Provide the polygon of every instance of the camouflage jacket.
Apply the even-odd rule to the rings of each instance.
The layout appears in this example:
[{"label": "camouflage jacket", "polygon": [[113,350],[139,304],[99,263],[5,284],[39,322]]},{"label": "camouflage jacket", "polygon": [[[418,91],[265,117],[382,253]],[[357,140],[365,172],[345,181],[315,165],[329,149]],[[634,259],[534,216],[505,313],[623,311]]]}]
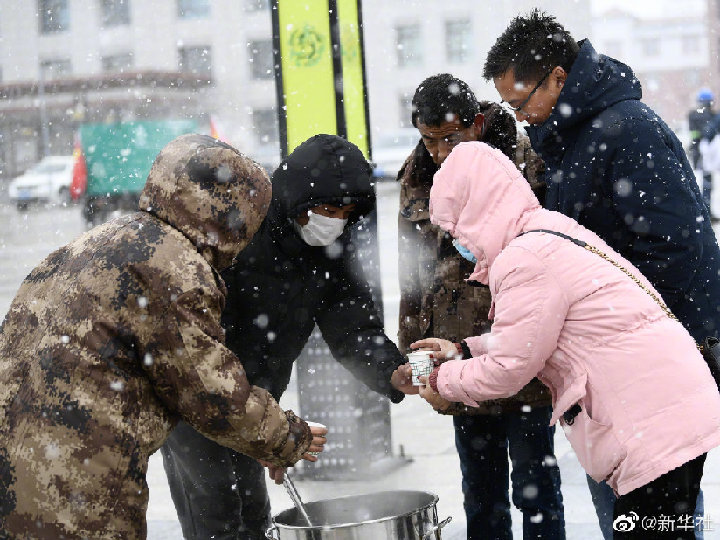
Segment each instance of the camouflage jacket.
[{"label": "camouflage jacket", "polygon": [[[452,244],[452,237],[431,223],[429,217],[429,195],[433,175],[436,169],[421,140],[399,171],[398,179],[401,183],[398,225],[400,299],[398,344],[401,351],[408,351],[410,343],[425,337],[438,337],[458,342],[466,337],[478,335],[489,331],[491,322],[488,317],[491,301],[489,289],[483,286],[472,286],[464,281],[472,273],[473,265],[460,256]],[[514,397],[482,403],[479,408],[469,408],[462,404],[455,404],[447,414],[485,414],[520,409],[523,405],[538,406],[552,404],[549,392],[539,380],[534,379]],[[542,161],[532,150],[526,136],[518,133],[516,144],[510,156],[537,192],[541,193],[544,188]]]},{"label": "camouflage jacket", "polygon": [[203,135],[185,135],[170,143],[156,158],[140,200],[140,211],[99,226],[48,256],[23,282],[0,330],[0,538],[145,538],[148,489],[145,478],[149,456],[160,447],[180,417],[208,437],[237,451],[281,465],[295,464],[310,444],[310,429],[290,411],[284,412],[265,390],[248,385],[240,360],[225,347],[220,318],[226,291],[218,273],[246,246],[267,212],[271,188],[266,172],[229,146]]}]

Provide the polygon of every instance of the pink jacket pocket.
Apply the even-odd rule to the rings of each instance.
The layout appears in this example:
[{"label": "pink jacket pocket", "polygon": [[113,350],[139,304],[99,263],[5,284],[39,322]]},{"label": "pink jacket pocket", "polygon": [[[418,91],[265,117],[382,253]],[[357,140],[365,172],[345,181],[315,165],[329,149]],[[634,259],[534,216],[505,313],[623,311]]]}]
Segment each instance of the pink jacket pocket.
[{"label": "pink jacket pocket", "polygon": [[580,401],[581,411],[569,422],[561,418],[560,422],[567,437],[581,465],[587,474],[598,482],[606,480],[626,457],[627,453],[615,435],[612,426],[606,425],[594,420],[588,415],[584,404]]}]

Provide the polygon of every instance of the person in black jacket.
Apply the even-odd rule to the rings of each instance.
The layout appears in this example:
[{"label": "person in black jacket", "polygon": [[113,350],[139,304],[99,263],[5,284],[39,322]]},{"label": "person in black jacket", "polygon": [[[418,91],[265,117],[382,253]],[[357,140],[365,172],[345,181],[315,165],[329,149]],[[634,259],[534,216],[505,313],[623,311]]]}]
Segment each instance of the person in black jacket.
[{"label": "person in black jacket", "polygon": [[[350,226],[374,209],[375,195],[370,183],[371,168],[357,147],[337,136],[317,134],[296,148],[272,175],[273,194],[268,214],[250,244],[222,276],[229,290],[223,317],[227,346],[242,359],[250,383],[268,390],[279,401],[290,380],[292,366],[317,324],[335,359],[370,388],[398,403],[406,393],[416,393],[403,371],[396,369],[407,361],[385,333],[367,283],[352,272],[350,262],[356,251],[350,237]],[[262,466],[258,461],[215,444],[184,424],[178,425],[162,449],[164,465],[185,539],[262,539],[270,522],[270,508]],[[280,484],[285,469],[270,467],[270,476]]]},{"label": "person in black jacket", "polygon": [[[711,224],[711,218],[682,145],[663,120],[642,101],[642,87],[629,66],[596,51],[588,39],[576,42],[567,30],[552,17],[536,9],[525,17],[516,17],[491,48],[484,67],[484,78],[492,79],[499,94],[520,121],[528,121],[527,131],[533,148],[542,158],[546,167],[547,190],[544,207],[565,214],[600,236],[606,243],[637,267],[660,293],[664,302],[699,344],[707,336],[720,336],[720,251]],[[588,482],[604,536],[611,539],[615,497],[605,482],[598,483],[588,477]],[[695,518],[702,519],[702,494],[700,490]]]}]

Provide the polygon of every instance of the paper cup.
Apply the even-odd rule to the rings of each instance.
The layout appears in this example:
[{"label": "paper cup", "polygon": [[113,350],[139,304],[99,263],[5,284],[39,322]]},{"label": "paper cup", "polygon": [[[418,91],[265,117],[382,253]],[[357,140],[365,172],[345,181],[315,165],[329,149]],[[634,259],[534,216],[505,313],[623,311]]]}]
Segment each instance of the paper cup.
[{"label": "paper cup", "polygon": [[412,384],[415,386],[423,386],[419,379],[420,376],[429,376],[432,372],[434,368],[433,351],[415,351],[407,355],[412,371]]}]

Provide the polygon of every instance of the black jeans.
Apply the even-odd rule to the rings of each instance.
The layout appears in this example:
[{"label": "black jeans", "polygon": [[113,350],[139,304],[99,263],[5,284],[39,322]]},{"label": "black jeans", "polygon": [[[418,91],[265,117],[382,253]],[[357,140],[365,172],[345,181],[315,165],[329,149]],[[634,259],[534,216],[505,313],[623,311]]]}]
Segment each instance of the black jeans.
[{"label": "black jeans", "polygon": [[[468,540],[508,540],[512,538],[508,480],[512,481],[512,501],[523,514],[523,539],[565,540],[564,508],[560,487],[560,474],[554,454],[554,429],[549,426],[551,407],[539,407],[527,412],[515,412],[498,415],[454,416],[456,446],[460,459]],[[508,453],[512,464],[512,474],[509,467]]]},{"label": "black jeans", "polygon": [[164,466],[172,496],[185,540],[265,540],[265,532],[270,525],[270,504],[264,477],[264,468],[254,459],[222,446],[206,438],[181,420],[161,449]]},{"label": "black jeans", "polygon": [[690,540],[695,538],[693,515],[701,481],[706,454],[702,455],[665,474],[653,481],[622,496],[618,497],[615,503],[613,524],[614,532],[614,540],[639,539],[656,539],[660,538]]}]

